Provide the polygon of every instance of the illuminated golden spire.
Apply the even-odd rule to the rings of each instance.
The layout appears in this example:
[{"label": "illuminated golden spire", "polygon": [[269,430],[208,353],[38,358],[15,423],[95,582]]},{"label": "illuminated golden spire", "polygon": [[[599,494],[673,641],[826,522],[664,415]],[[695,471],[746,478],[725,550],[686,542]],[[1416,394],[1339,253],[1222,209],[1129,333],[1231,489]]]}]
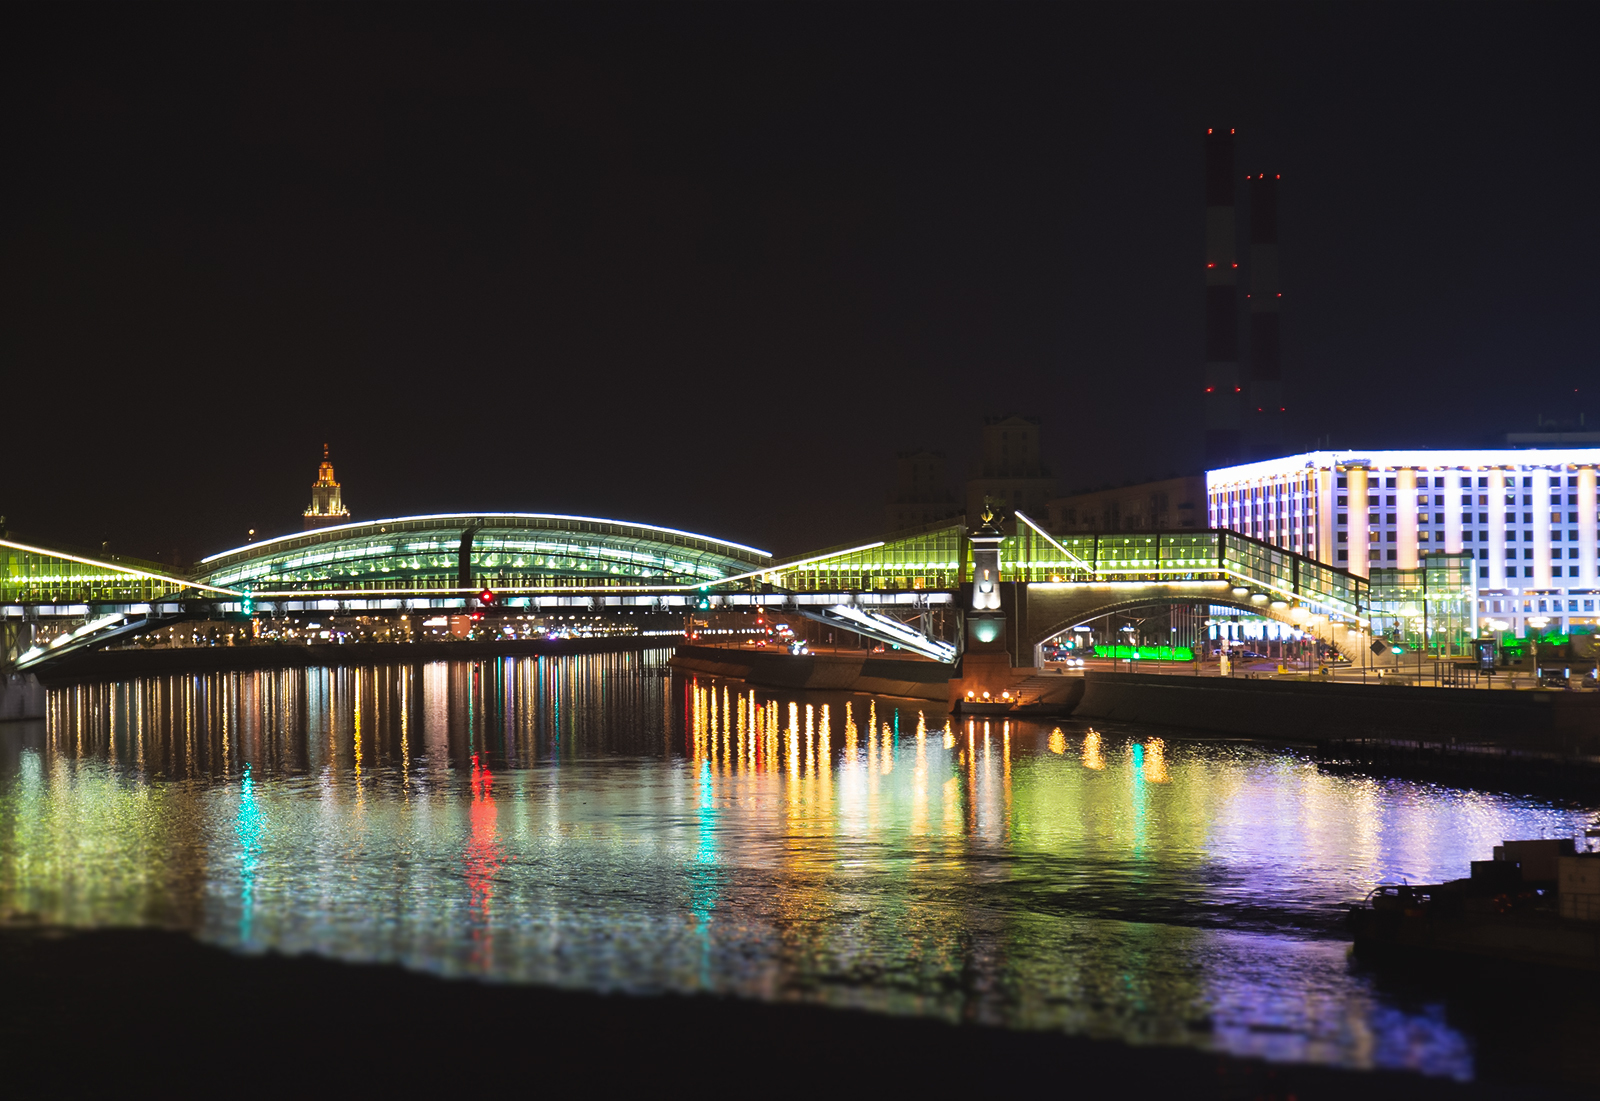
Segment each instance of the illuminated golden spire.
[{"label": "illuminated golden spire", "polygon": [[313,487],[338,487],[339,483],[335,480],[334,469],[329,457],[329,445],[325,442],[323,458],[319,468],[318,478]]}]

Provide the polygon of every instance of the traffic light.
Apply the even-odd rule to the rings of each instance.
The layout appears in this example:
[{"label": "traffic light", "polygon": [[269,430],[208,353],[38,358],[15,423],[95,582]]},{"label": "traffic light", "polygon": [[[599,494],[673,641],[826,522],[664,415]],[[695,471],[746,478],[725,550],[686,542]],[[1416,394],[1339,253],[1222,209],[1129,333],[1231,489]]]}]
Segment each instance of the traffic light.
[{"label": "traffic light", "polygon": [[248,617],[254,616],[254,604],[253,595],[248,589],[244,589],[241,604],[243,614]]},{"label": "traffic light", "polygon": [[486,607],[493,605],[495,598],[495,593],[490,589],[486,587],[477,595],[481,606]]}]

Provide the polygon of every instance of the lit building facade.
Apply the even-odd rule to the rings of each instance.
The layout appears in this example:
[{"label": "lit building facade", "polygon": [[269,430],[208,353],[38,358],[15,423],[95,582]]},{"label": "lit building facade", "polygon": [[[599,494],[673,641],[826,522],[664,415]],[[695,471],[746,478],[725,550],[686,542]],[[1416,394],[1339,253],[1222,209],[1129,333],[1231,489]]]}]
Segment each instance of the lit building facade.
[{"label": "lit building facade", "polygon": [[335,478],[334,469],[329,457],[329,448],[325,443],[323,457],[313,489],[312,501],[303,514],[303,529],[308,530],[347,523],[351,517],[348,509],[343,505],[340,484]]},{"label": "lit building facade", "polygon": [[1473,584],[1479,631],[1525,631],[1528,626],[1545,631],[1596,627],[1600,584],[1597,568],[1597,471],[1600,448],[1582,448],[1315,452],[1209,471],[1206,476],[1208,525],[1246,534],[1379,583],[1388,581],[1387,570],[1419,570],[1429,557],[1448,555],[1471,560],[1470,567],[1451,571]]}]

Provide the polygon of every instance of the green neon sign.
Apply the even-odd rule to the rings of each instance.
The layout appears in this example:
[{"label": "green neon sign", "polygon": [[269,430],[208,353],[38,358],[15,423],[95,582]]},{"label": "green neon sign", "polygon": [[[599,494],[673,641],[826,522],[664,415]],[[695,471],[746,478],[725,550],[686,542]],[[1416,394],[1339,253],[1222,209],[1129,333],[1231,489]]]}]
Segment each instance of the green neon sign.
[{"label": "green neon sign", "polygon": [[1193,649],[1183,646],[1158,646],[1096,645],[1092,653],[1097,657],[1127,660],[1194,661]]}]

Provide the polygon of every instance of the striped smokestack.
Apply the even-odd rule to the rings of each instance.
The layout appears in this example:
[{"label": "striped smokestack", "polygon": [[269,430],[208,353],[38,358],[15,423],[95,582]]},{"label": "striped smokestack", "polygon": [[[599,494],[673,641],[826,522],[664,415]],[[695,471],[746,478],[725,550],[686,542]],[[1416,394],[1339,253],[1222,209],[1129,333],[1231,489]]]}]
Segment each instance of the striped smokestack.
[{"label": "striped smokestack", "polygon": [[1280,315],[1281,297],[1278,280],[1278,243],[1277,224],[1279,176],[1262,174],[1248,178],[1250,194],[1250,281],[1249,304],[1250,344],[1250,381],[1248,393],[1248,441],[1252,459],[1261,459],[1283,455],[1285,411],[1281,383]]},{"label": "striped smokestack", "polygon": [[1205,142],[1206,202],[1206,235],[1205,460],[1208,470],[1241,462],[1243,400],[1239,362],[1239,319],[1237,293],[1234,144],[1234,130],[1208,129]]}]

